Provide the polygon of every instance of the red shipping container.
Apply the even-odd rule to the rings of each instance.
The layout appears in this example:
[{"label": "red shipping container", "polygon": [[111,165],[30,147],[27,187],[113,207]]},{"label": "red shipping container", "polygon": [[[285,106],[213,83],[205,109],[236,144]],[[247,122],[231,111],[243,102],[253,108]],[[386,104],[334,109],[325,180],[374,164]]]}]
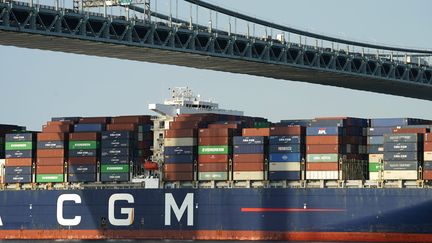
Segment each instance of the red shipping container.
[{"label": "red shipping container", "polygon": [[286,127],[271,127],[270,130],[270,136],[299,136],[305,134],[306,130],[305,129],[307,128],[300,126],[290,126]]},{"label": "red shipping container", "polygon": [[193,178],[193,173],[191,172],[172,172],[170,173],[164,173],[164,180],[167,181],[191,181],[195,178]]},{"label": "red shipping container", "polygon": [[307,136],[306,139],[306,144],[309,145],[315,145],[320,144],[324,145],[337,144],[341,143],[342,141],[341,137],[337,136]]},{"label": "red shipping container", "polygon": [[61,157],[59,158],[38,158],[36,162],[37,165],[47,166],[62,165],[64,164],[65,160],[66,159]]},{"label": "red shipping container", "polygon": [[427,152],[432,151],[432,142],[424,142],[424,151],[429,151]]},{"label": "red shipping container", "polygon": [[264,171],[264,163],[262,162],[260,163],[234,163],[233,166],[233,171]]},{"label": "red shipping container", "polygon": [[268,128],[244,128],[242,131],[242,136],[270,136],[270,129]]},{"label": "red shipping container", "polygon": [[85,118],[80,118],[79,123],[86,124],[105,124],[109,122],[110,118],[108,117],[83,117]]},{"label": "red shipping container", "polygon": [[414,133],[418,133],[422,134],[429,133],[430,129],[426,128],[396,128],[398,129],[393,129],[393,133],[398,134]]},{"label": "red shipping container", "polygon": [[198,162],[201,163],[226,163],[230,160],[229,159],[228,155],[224,155],[220,154],[221,155],[199,155],[198,158]]},{"label": "red shipping container", "polygon": [[318,154],[335,153],[339,153],[339,149],[340,145],[307,145],[306,148],[307,153],[310,154]]},{"label": "red shipping container", "polygon": [[47,126],[52,126],[67,125],[71,125],[75,124],[71,121],[48,121],[47,124]]},{"label": "red shipping container", "polygon": [[36,169],[36,173],[39,174],[63,174],[64,172],[64,166],[60,165],[56,166],[47,166],[37,165]]},{"label": "red shipping container", "polygon": [[432,180],[432,170],[423,170],[423,179],[426,180]]},{"label": "red shipping container", "polygon": [[236,131],[235,129],[221,128],[215,128],[211,129],[199,129],[198,132],[198,136],[201,137],[229,137],[237,135]]},{"label": "red shipping container", "polygon": [[232,140],[231,137],[199,137],[198,140],[198,144],[202,146],[220,145],[227,145],[232,144]]},{"label": "red shipping container", "polygon": [[65,133],[38,133],[37,136],[37,141],[61,141],[65,140]]},{"label": "red shipping container", "polygon": [[164,136],[166,138],[177,138],[192,137],[196,137],[197,135],[197,130],[195,129],[170,129],[163,132],[165,133]]},{"label": "red shipping container", "polygon": [[69,157],[68,160],[68,164],[70,165],[74,165],[91,164],[97,164],[97,157]]},{"label": "red shipping container", "polygon": [[193,172],[193,164],[165,164],[164,167],[164,171],[165,173],[178,172]]},{"label": "red shipping container", "polygon": [[226,163],[200,163],[198,166],[198,171],[201,172],[224,172],[228,171],[228,164]]},{"label": "red shipping container", "polygon": [[263,163],[264,161],[264,154],[234,154],[233,157],[233,162],[236,163]]},{"label": "red shipping container", "polygon": [[78,133],[70,133],[69,136],[69,140],[73,141],[94,140],[92,141],[99,140],[99,134],[95,132],[80,132]]},{"label": "red shipping container", "polygon": [[71,130],[71,126],[69,125],[52,125],[48,126],[44,125],[42,128],[42,132],[45,133],[59,133],[70,132]]},{"label": "red shipping container", "polygon": [[201,123],[200,122],[196,122],[192,121],[193,122],[185,121],[183,122],[171,122],[169,126],[169,129],[195,129],[199,127]]},{"label": "red shipping container", "polygon": [[432,134],[431,136],[432,133],[428,133],[424,134],[424,141],[427,142],[432,142]]},{"label": "red shipping container", "polygon": [[176,122],[199,122],[203,120],[205,118],[201,116],[190,117],[178,116],[180,117],[175,117],[174,120]]},{"label": "red shipping container", "polygon": [[32,166],[32,158],[10,158],[5,160],[5,166]]},{"label": "red shipping container", "polygon": [[306,170],[309,171],[337,171],[338,169],[338,163],[317,162],[316,162],[308,162],[310,163],[306,163]]},{"label": "red shipping container", "polygon": [[39,149],[41,150],[37,150],[37,158],[58,158],[63,157],[65,156],[65,152],[64,149]]},{"label": "red shipping container", "polygon": [[229,129],[238,129],[239,127],[239,125],[234,123],[230,124],[209,124],[208,127],[210,129],[224,129],[222,128]]},{"label": "red shipping container", "polygon": [[109,131],[128,131],[135,132],[137,129],[137,125],[132,123],[123,123],[121,124],[108,124],[106,130]]},{"label": "red shipping container", "polygon": [[135,116],[131,115],[133,116],[126,116],[112,117],[111,122],[113,124],[122,124],[127,123],[144,124],[142,123],[148,124],[152,123],[151,120],[151,116],[147,115],[141,115]]}]

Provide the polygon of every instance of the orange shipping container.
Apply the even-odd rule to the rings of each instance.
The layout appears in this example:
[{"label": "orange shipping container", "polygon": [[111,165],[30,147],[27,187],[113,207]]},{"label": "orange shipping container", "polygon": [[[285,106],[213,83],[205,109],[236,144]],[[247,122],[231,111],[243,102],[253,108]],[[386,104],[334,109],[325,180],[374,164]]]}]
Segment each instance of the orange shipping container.
[{"label": "orange shipping container", "polygon": [[199,129],[198,134],[199,137],[229,137],[237,135],[235,130],[234,129],[222,128],[214,128],[212,129]]},{"label": "orange shipping container", "polygon": [[68,160],[68,164],[71,165],[93,164],[97,164],[97,157],[69,157]]},{"label": "orange shipping container", "polygon": [[64,164],[65,160],[66,159],[61,157],[59,158],[38,158],[36,162],[37,165],[47,166],[62,165]]},{"label": "orange shipping container", "polygon": [[165,173],[176,172],[193,172],[193,164],[165,164],[164,167],[164,171]]},{"label": "orange shipping container", "polygon": [[83,117],[85,118],[80,118],[80,119],[79,123],[90,124],[106,124],[108,122],[109,118],[107,117]]},{"label": "orange shipping container", "polygon": [[224,172],[228,171],[228,164],[226,163],[201,163],[203,164],[199,164],[198,169],[199,172]]},{"label": "orange shipping container", "polygon": [[306,139],[306,144],[309,145],[320,144],[324,145],[337,144],[341,142],[342,142],[339,136],[307,136]]},{"label": "orange shipping container", "polygon": [[264,163],[264,154],[234,154],[233,157],[233,162],[236,163]]},{"label": "orange shipping container", "polygon": [[67,125],[71,125],[74,123],[71,121],[48,121],[47,124],[47,126],[54,126]]},{"label": "orange shipping container", "polygon": [[424,170],[423,173],[423,179],[426,180],[432,180],[432,170]]},{"label": "orange shipping container", "polygon": [[39,174],[63,174],[64,172],[64,167],[62,166],[47,166],[37,165],[36,169],[36,173]]},{"label": "orange shipping container", "polygon": [[170,129],[165,131],[165,137],[168,138],[175,138],[192,137],[196,137],[197,133],[197,130],[195,129]]},{"label": "orange shipping container", "polygon": [[308,145],[306,146],[307,150],[307,153],[312,154],[318,154],[335,153],[339,153],[339,145],[335,144],[337,145]]},{"label": "orange shipping container", "polygon": [[432,142],[432,133],[428,133],[424,134],[424,141],[428,142]]},{"label": "orange shipping container", "polygon": [[337,161],[336,163],[318,162],[315,162],[311,163],[306,163],[306,170],[309,171],[334,171],[338,170],[338,165]]},{"label": "orange shipping container", "polygon": [[38,133],[37,136],[37,141],[61,141],[65,140],[65,133]]},{"label": "orange shipping container", "polygon": [[5,166],[32,166],[32,158],[10,158],[5,160]]},{"label": "orange shipping container", "polygon": [[69,136],[69,140],[77,141],[88,140],[98,140],[99,136],[98,137],[98,133],[94,132],[79,132],[77,133],[70,133]]},{"label": "orange shipping container", "polygon": [[71,126],[69,125],[52,125],[48,126],[44,125],[42,128],[42,132],[45,133],[62,133],[71,131]]},{"label": "orange shipping container", "polygon": [[193,179],[193,173],[191,172],[173,172],[169,173],[164,173],[164,180],[167,181],[192,181]]},{"label": "orange shipping container", "polygon": [[227,163],[229,159],[228,155],[224,155],[220,154],[221,155],[199,155],[198,158],[198,162],[201,163]]},{"label": "orange shipping container", "polygon": [[233,166],[233,170],[236,171],[264,171],[264,163],[234,163]]},{"label": "orange shipping container", "polygon": [[108,123],[106,131],[129,131],[133,132],[137,130],[137,125],[132,123],[123,123],[121,124],[109,124]]},{"label": "orange shipping container", "polygon": [[65,156],[65,152],[64,149],[39,149],[41,150],[37,150],[37,158],[61,158]]},{"label": "orange shipping container", "polygon": [[244,128],[242,131],[242,136],[270,136],[270,128]]},{"label": "orange shipping container", "polygon": [[414,133],[419,133],[424,134],[429,132],[429,129],[427,128],[400,128],[396,129],[393,129],[393,133],[397,134]]},{"label": "orange shipping container", "polygon": [[208,128],[213,129],[229,128],[230,129],[238,129],[239,125],[237,124],[232,123],[230,124],[210,124],[209,123]]},{"label": "orange shipping container", "polygon": [[298,136],[306,133],[305,127],[299,126],[289,126],[287,127],[274,127],[270,128],[270,136]]},{"label": "orange shipping container", "polygon": [[432,142],[425,142],[424,145],[424,151],[428,151],[426,152],[432,151]]},{"label": "orange shipping container", "polygon": [[220,145],[227,145],[232,143],[230,137],[199,137],[198,142],[199,145],[203,146]]}]

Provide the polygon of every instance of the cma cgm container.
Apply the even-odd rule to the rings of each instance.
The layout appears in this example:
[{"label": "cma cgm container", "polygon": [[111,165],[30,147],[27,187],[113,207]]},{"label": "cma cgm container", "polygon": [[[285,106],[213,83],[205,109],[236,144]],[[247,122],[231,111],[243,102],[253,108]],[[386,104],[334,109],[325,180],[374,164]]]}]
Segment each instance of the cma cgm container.
[{"label": "cma cgm container", "polygon": [[6,134],[5,139],[5,144],[6,156],[4,178],[4,183],[10,184],[11,183],[31,183],[33,178],[33,164],[35,159],[36,143],[36,133],[27,132],[23,133],[16,133]]},{"label": "cma cgm container", "polygon": [[422,165],[423,161],[423,155],[422,151],[423,141],[423,134],[384,134],[384,166],[383,179],[388,180],[415,180],[419,179],[418,167]]},{"label": "cma cgm container", "polygon": [[68,182],[93,182],[97,181],[98,161],[100,161],[100,132],[77,132],[69,134],[69,147],[68,170]]},{"label": "cma cgm container", "polygon": [[130,131],[105,131],[101,133],[101,150],[100,173],[100,181],[105,182],[125,182],[130,180],[130,168],[132,163],[133,155],[133,147],[136,136]]},{"label": "cma cgm container", "polygon": [[265,166],[266,164],[264,159],[266,155],[267,137],[259,136],[252,136],[248,137],[242,136],[235,136],[233,139],[233,180],[265,180]]},{"label": "cma cgm container", "polygon": [[[284,180],[301,180],[304,169],[305,151],[305,127],[294,125],[296,126],[274,127],[270,129],[269,146],[269,157],[268,155],[269,167],[268,178],[273,181]],[[303,164],[303,170],[301,169]]]}]

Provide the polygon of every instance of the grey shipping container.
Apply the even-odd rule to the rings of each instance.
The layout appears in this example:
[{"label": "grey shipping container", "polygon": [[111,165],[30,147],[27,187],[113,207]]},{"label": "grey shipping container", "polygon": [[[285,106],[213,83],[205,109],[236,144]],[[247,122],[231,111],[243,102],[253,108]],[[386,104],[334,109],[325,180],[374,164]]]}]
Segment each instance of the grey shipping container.
[{"label": "grey shipping container", "polygon": [[98,151],[96,150],[69,150],[69,157],[97,157],[98,155]]},{"label": "grey shipping container", "polygon": [[264,144],[265,140],[265,137],[259,136],[248,136],[250,137],[242,136],[235,136],[233,139],[233,144],[236,145],[260,145]]},{"label": "grey shipping container", "polygon": [[417,170],[418,166],[418,162],[416,161],[387,161],[385,162],[384,163],[384,170]]},{"label": "grey shipping container", "polygon": [[65,141],[40,141],[38,142],[37,143],[37,149],[57,149],[64,148],[65,146]]},{"label": "grey shipping container", "polygon": [[14,175],[10,175],[6,174],[4,178],[4,182],[7,183],[31,183],[32,181],[32,176],[31,174],[25,175],[26,174]]},{"label": "grey shipping container", "polygon": [[102,148],[101,153],[102,157],[107,156],[132,156],[133,152],[132,153],[131,148]]},{"label": "grey shipping container", "polygon": [[123,140],[119,140],[115,139],[117,140],[102,140],[101,147],[104,148],[115,148],[122,147],[120,148],[128,147],[132,147],[134,144],[132,140],[122,139]]},{"label": "grey shipping container", "polygon": [[110,182],[115,181],[122,182],[129,181],[129,173],[102,173],[100,174],[101,178],[100,178],[102,182]]},{"label": "grey shipping container", "polygon": [[417,142],[422,141],[419,139],[423,136],[415,134],[414,134],[385,134],[384,137],[384,142],[386,143],[388,142],[393,143],[397,143],[401,142],[404,143]]},{"label": "grey shipping container", "polygon": [[5,153],[5,157],[6,159],[11,158],[32,158],[33,156],[33,151],[31,150],[6,150]]},{"label": "grey shipping container", "polygon": [[15,175],[22,174],[32,174],[32,166],[8,166],[6,167],[5,168],[5,174]]},{"label": "grey shipping container", "polygon": [[32,133],[13,133],[11,134],[6,134],[5,139],[6,142],[26,141],[33,141],[35,137],[36,136]]},{"label": "grey shipping container", "polygon": [[96,165],[73,165],[68,167],[68,173],[72,174],[85,173],[96,173]]},{"label": "grey shipping container", "polygon": [[418,152],[385,152],[384,155],[384,161],[419,161],[421,158]]},{"label": "grey shipping container", "polygon": [[384,151],[387,152],[406,151],[410,151],[415,152],[413,151],[418,151],[419,147],[417,143],[385,143],[384,146]]},{"label": "grey shipping container", "polygon": [[132,158],[128,156],[104,156],[106,157],[101,157],[101,164],[129,164],[132,160]]}]

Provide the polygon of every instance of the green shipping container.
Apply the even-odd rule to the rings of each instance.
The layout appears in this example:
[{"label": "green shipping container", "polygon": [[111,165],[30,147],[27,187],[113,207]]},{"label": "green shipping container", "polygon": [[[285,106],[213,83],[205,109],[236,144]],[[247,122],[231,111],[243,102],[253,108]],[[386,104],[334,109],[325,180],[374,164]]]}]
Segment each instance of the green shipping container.
[{"label": "green shipping container", "polygon": [[99,147],[99,143],[96,141],[70,141],[69,144],[69,149],[74,150],[81,149],[85,149],[94,150],[98,148]]},{"label": "green shipping container", "polygon": [[338,154],[308,154],[307,157],[307,161],[305,162],[339,162],[339,158]]},{"label": "green shipping container", "polygon": [[33,146],[32,142],[6,142],[5,149],[8,150],[30,150],[33,148],[32,144]]},{"label": "green shipping container", "polygon": [[270,123],[268,122],[254,122],[254,123],[253,127],[256,128],[268,128],[270,127]]},{"label": "green shipping container", "polygon": [[129,165],[125,164],[127,165],[101,165],[101,172],[104,173],[122,173],[129,172]]},{"label": "green shipping container", "polygon": [[231,153],[231,147],[230,147],[226,145],[222,145],[220,146],[199,146],[198,149],[198,154],[203,155],[220,154],[227,154]]},{"label": "green shipping container", "polygon": [[208,181],[209,180],[228,180],[228,172],[199,172],[198,175],[198,180]]},{"label": "green shipping container", "polygon": [[36,182],[39,183],[48,183],[63,182],[64,180],[64,175],[62,174],[36,174]]},{"label": "green shipping container", "polygon": [[379,172],[381,167],[380,163],[369,163],[369,172]]}]

